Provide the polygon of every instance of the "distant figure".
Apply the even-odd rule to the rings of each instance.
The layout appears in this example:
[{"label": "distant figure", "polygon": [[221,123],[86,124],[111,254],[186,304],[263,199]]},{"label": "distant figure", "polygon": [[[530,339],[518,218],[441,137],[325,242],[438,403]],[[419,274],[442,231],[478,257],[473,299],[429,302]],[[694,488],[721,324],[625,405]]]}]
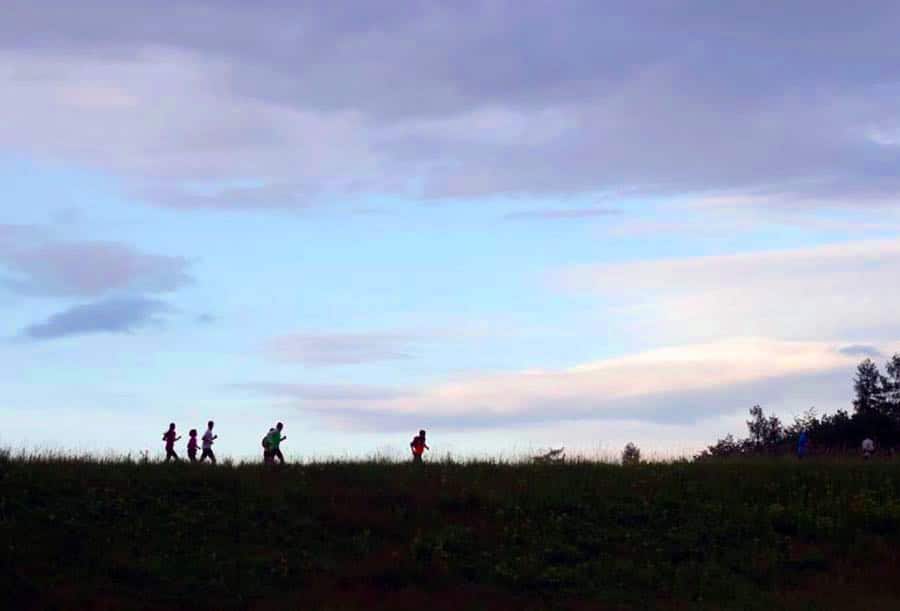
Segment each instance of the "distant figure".
[{"label": "distant figure", "polygon": [[168,430],[163,434],[162,438],[165,443],[166,455],[165,462],[169,462],[169,460],[174,458],[176,462],[180,460],[174,450],[174,443],[181,439],[181,437],[176,435],[175,427],[176,428],[175,423],[170,423]]},{"label": "distant figure", "polygon": [[808,435],[806,431],[802,431],[799,436],[797,444],[797,453],[798,459],[803,459],[808,451],[808,446],[809,442]]},{"label": "distant figure", "polygon": [[276,432],[273,426],[264,436],[262,441],[264,464],[273,464],[272,443],[272,437]]},{"label": "distant figure", "polygon": [[197,437],[198,433],[196,429],[191,429],[189,432],[189,439],[187,445],[187,453],[191,463],[197,462],[197,458],[198,442]]},{"label": "distant figure", "polygon": [[418,436],[414,437],[410,445],[413,456],[413,463],[422,463],[422,456],[425,450],[431,450],[426,443],[426,430],[420,430]]},{"label": "distant figure", "polygon": [[875,445],[874,441],[870,438],[865,438],[862,443],[862,452],[864,460],[868,460],[874,453],[875,449]]},{"label": "distant figure", "polygon": [[283,429],[283,423],[279,422],[274,429],[270,429],[269,438],[269,445],[270,459],[273,465],[276,458],[279,460],[280,464],[284,464],[284,457],[280,450],[280,443],[287,439],[286,436],[282,436],[281,433]]},{"label": "distant figure", "polygon": [[214,421],[208,421],[208,428],[204,434],[202,440],[202,453],[200,462],[204,462],[207,457],[211,460],[212,464],[216,464],[216,458],[212,450],[213,441],[218,438],[213,433]]}]

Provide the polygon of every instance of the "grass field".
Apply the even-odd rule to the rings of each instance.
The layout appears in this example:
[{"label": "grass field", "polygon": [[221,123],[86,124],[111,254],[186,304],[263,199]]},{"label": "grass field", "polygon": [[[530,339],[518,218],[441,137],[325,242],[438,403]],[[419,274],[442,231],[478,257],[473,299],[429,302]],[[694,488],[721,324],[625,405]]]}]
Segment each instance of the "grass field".
[{"label": "grass field", "polygon": [[309,464],[272,470],[256,465],[210,467],[131,462],[0,458],[0,585],[5,609],[117,609],[517,609],[900,609],[900,463],[855,461],[799,464],[789,460],[657,464],[623,467],[607,464],[526,465],[481,463],[394,464],[373,462]]}]

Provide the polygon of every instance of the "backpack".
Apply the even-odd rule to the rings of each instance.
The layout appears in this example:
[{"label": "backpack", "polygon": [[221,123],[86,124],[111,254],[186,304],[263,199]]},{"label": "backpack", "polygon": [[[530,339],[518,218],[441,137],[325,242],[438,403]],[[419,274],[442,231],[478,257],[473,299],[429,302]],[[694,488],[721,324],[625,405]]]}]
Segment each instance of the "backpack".
[{"label": "backpack", "polygon": [[262,447],[267,450],[270,448],[270,443],[268,434],[263,437],[262,442]]}]

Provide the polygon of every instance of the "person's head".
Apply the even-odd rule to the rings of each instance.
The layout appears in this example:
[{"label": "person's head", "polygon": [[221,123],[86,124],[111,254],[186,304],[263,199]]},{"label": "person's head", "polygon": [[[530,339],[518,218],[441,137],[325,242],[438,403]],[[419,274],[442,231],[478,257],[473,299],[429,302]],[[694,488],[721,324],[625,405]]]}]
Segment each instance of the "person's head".
[{"label": "person's head", "polygon": [[282,431],[284,425],[280,422],[278,422],[276,426],[277,431],[280,432]]},{"label": "person's head", "polygon": [[176,426],[174,422],[169,424],[169,430],[175,430]]},{"label": "person's head", "polygon": [[208,423],[208,429],[213,429],[214,425],[214,421],[211,421],[211,419]]},{"label": "person's head", "polygon": [[197,430],[195,429],[191,429],[189,432],[189,436],[192,437],[196,437],[197,435]]},{"label": "person's head", "polygon": [[419,432],[419,436],[424,439],[426,436],[426,431],[424,430],[420,430]]}]

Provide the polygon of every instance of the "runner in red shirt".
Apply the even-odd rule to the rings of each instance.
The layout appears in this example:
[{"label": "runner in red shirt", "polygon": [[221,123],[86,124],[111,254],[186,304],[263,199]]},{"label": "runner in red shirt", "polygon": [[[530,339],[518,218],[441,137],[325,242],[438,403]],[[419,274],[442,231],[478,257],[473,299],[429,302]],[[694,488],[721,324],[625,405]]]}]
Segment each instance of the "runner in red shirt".
[{"label": "runner in red shirt", "polygon": [[431,450],[426,443],[426,430],[420,430],[418,436],[414,437],[410,445],[412,451],[414,463],[422,463],[422,456],[425,450]]},{"label": "runner in red shirt", "polygon": [[170,423],[168,430],[163,434],[162,439],[165,443],[166,455],[165,462],[169,462],[169,460],[174,458],[176,462],[180,460],[174,450],[174,443],[182,438],[176,435],[175,429],[176,427],[175,423]]}]

